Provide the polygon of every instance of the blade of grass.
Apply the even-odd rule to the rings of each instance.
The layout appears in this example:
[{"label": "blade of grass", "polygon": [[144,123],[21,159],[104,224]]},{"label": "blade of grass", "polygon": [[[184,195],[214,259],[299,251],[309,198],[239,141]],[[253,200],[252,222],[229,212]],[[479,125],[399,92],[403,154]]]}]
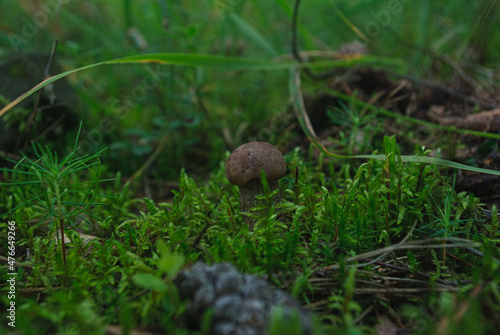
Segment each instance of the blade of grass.
[{"label": "blade of grass", "polygon": [[155,54],[147,54],[135,55],[107,61],[92,64],[79,68],[67,71],[49,78],[43,81],[11,102],[0,110],[0,117],[17,104],[25,99],[32,94],[51,83],[69,75],[77,72],[104,65],[123,64],[144,64],[149,63],[166,64],[184,66],[193,66],[214,67],[227,70],[242,70],[251,71],[274,70],[282,70],[289,69],[293,67],[300,68],[347,68],[357,65],[386,66],[399,67],[403,69],[406,67],[402,60],[379,57],[365,56],[355,59],[323,61],[312,63],[304,63],[297,65],[293,60],[253,59],[200,54],[168,53],[157,53]]},{"label": "blade of grass", "polygon": [[275,57],[279,55],[279,53],[274,47],[264,36],[248,23],[244,20],[238,15],[232,11],[229,16],[230,18],[247,37],[263,50],[264,50],[271,56]]},{"label": "blade of grass", "polygon": [[[314,50],[315,48],[315,43],[314,45],[312,34],[310,34],[306,27],[298,22],[298,29],[306,50]],[[290,19],[291,19],[293,15],[293,11],[292,8],[289,3],[285,0],[275,0],[275,2]]]},{"label": "blade of grass", "polygon": [[330,3],[333,9],[340,18],[355,34],[369,44],[370,40],[365,34],[364,34],[352,23],[349,20],[331,0]]},{"label": "blade of grass", "polygon": [[427,127],[445,131],[458,133],[472,135],[479,137],[490,138],[500,140],[500,136],[499,134],[476,131],[448,126],[443,126],[435,123],[414,118],[404,115],[400,114],[381,108],[377,107],[365,102],[360,100],[355,97],[351,96],[335,91],[327,91],[331,94],[341,99],[346,100],[355,104],[359,106],[373,111],[378,114],[420,125],[426,126]]},{"label": "blade of grass", "polygon": [[[307,137],[318,149],[322,153],[327,156],[341,158],[350,158],[371,159],[386,160],[386,155],[356,155],[350,156],[340,155],[329,151],[320,141],[317,137],[311,124],[306,111],[302,96],[301,89],[300,74],[298,70],[292,68],[290,71],[290,76],[289,85],[292,98],[293,104],[299,123]],[[498,171],[470,166],[463,164],[439,158],[431,157],[408,155],[401,155],[401,160],[404,162],[419,163],[425,163],[437,165],[487,174],[497,175],[500,176],[500,171]]]}]

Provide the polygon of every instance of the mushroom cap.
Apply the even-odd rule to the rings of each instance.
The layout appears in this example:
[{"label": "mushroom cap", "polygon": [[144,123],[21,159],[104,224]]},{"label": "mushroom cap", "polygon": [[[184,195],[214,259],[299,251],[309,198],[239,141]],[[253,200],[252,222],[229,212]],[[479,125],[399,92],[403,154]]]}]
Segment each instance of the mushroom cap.
[{"label": "mushroom cap", "polygon": [[277,148],[270,144],[265,142],[252,142],[241,145],[232,152],[227,161],[225,170],[226,176],[230,183],[239,186],[244,186],[253,179],[260,179],[260,173],[262,167],[269,182],[278,180],[286,174],[286,165],[282,153]]}]

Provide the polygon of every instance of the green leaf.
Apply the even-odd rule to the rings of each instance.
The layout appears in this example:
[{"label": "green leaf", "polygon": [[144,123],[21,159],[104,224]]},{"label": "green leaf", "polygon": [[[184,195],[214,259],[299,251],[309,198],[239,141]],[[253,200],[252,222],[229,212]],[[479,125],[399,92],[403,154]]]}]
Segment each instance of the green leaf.
[{"label": "green leaf", "polygon": [[181,269],[185,262],[185,258],[183,255],[179,255],[172,253],[166,243],[163,239],[159,239],[157,243],[157,249],[160,257],[157,263],[159,269],[162,273],[166,273],[169,277],[169,278],[173,278],[177,273]]},{"label": "green leaf", "polygon": [[166,283],[161,279],[151,274],[145,273],[140,273],[142,274],[137,274],[132,277],[133,282],[138,286],[143,288],[162,292],[166,291],[168,287]]},{"label": "green leaf", "polygon": [[183,255],[179,255],[172,254],[164,256],[163,256],[159,259],[158,264],[158,269],[164,273],[167,273],[170,278],[173,278],[182,267],[184,265],[185,259]]}]

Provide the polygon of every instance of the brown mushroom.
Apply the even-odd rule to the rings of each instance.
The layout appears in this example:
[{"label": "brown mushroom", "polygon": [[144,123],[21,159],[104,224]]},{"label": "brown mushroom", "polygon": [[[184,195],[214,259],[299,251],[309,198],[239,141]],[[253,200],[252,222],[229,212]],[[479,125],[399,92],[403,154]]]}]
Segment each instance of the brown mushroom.
[{"label": "brown mushroom", "polygon": [[[252,142],[241,145],[232,152],[227,161],[225,170],[226,176],[230,183],[239,186],[240,192],[240,203],[241,211],[247,212],[253,207],[259,205],[259,201],[255,197],[263,193],[263,188],[261,184],[261,168],[264,172],[269,186],[272,191],[279,189],[278,180],[285,175],[286,169],[286,165],[282,154],[277,148],[270,144],[265,142]],[[249,230],[253,230],[255,220],[246,216],[244,220],[249,226]],[[281,196],[279,192],[272,198],[275,204],[281,202]]]}]

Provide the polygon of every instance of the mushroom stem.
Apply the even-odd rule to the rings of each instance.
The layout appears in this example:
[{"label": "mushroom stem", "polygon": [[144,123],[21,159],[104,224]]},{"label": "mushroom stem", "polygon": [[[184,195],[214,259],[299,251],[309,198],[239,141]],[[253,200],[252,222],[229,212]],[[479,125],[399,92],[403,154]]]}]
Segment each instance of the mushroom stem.
[{"label": "mushroom stem", "polygon": [[[239,186],[240,194],[240,208],[242,212],[250,212],[250,209],[254,207],[262,204],[261,200],[257,199],[256,196],[264,194],[264,190],[261,183],[260,179],[253,179],[244,186]],[[256,222],[255,218],[247,216],[244,216],[243,221],[248,224],[250,232],[253,230]],[[273,204],[279,204],[282,200],[281,193],[277,192],[273,197]],[[272,181],[267,183],[269,183],[269,187],[272,192],[279,188],[279,185],[277,181]]]}]

